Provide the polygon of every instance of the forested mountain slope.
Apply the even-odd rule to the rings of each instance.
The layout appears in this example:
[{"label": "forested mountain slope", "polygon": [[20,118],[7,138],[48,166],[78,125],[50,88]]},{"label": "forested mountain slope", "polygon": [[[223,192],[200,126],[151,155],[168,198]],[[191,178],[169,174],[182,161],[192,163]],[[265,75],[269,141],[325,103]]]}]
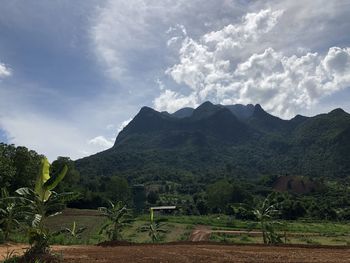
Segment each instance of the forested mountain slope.
[{"label": "forested mountain slope", "polygon": [[213,180],[217,177],[230,176],[253,178],[262,175],[281,174],[302,175],[317,177],[325,176],[332,177],[342,177],[350,174],[350,115],[341,109],[336,109],[327,114],[323,114],[312,117],[297,116],[290,120],[283,120],[264,111],[260,105],[215,105],[209,102],[205,102],[196,109],[184,108],[172,114],[165,112],[159,112],[151,108],[143,107],[130,123],[120,132],[113,147],[105,151],[76,161],[76,166],[82,176],[109,175],[122,175],[134,182],[141,182],[153,180],[176,180],[180,181],[196,178],[200,181]]}]

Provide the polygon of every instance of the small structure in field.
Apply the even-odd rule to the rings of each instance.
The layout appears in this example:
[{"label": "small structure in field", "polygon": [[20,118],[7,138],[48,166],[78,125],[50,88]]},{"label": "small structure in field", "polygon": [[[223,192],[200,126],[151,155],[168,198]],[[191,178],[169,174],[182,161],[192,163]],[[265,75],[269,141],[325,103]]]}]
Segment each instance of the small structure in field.
[{"label": "small structure in field", "polygon": [[176,210],[176,206],[159,206],[155,207],[150,207],[150,219],[152,223],[153,221],[154,215],[154,211],[167,211]]}]

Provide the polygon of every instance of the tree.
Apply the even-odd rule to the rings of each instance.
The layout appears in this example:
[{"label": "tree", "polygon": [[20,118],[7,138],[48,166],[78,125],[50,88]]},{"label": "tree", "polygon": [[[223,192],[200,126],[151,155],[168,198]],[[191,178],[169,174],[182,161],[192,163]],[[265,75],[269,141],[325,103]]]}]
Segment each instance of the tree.
[{"label": "tree", "polygon": [[16,170],[16,173],[11,183],[10,192],[21,187],[29,187],[33,186],[37,172],[40,169],[41,161],[44,157],[36,153],[35,151],[29,150],[25,147],[16,147],[15,153],[13,157],[13,163]]},{"label": "tree", "polygon": [[12,145],[8,145],[8,146],[2,143],[0,143],[0,185],[7,188],[11,186],[11,182],[16,174],[16,170],[13,163],[13,159],[12,157],[15,150],[14,146]]},{"label": "tree", "polygon": [[221,212],[226,210],[227,206],[231,201],[232,195],[232,185],[226,180],[220,180],[208,186],[207,190],[207,194],[208,206],[215,212]]},{"label": "tree", "polygon": [[80,180],[80,174],[78,170],[75,167],[74,161],[73,161],[68,157],[59,157],[52,163],[51,168],[51,173],[54,175],[60,172],[60,171],[64,166],[68,166],[68,170],[64,180],[57,186],[57,190],[60,191],[73,191],[78,188],[81,188],[79,184]]},{"label": "tree", "polygon": [[115,203],[110,202],[110,208],[104,207],[99,208],[100,212],[101,210],[103,214],[103,216],[107,217],[108,221],[102,228],[99,234],[106,233],[110,241],[115,241],[120,240],[122,239],[122,235],[121,233],[123,229],[127,226],[129,226],[132,221],[131,215],[130,214],[126,206],[127,205],[124,205],[122,201],[119,201],[114,204]]},{"label": "tree", "polygon": [[131,191],[128,183],[126,179],[116,176],[112,176],[106,183],[106,194],[108,199],[114,201],[121,201],[124,203],[128,203],[130,200],[131,195]]},{"label": "tree", "polygon": [[154,191],[150,191],[147,196],[147,201],[151,204],[156,204],[157,200],[158,202],[159,197],[158,192]]}]

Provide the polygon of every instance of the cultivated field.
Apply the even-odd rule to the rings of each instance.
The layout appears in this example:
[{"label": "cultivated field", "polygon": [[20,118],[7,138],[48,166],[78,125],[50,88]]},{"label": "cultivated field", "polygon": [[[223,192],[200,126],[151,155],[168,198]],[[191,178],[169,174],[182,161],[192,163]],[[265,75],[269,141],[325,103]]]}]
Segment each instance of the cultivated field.
[{"label": "cultivated field", "polygon": [[[64,262],[74,262],[78,263],[95,262],[102,262],[106,263],[119,262],[218,262],[291,262],[299,263],[306,262],[350,262],[350,248],[338,248],[296,247],[274,246],[250,245],[226,245],[203,243],[180,243],[167,245],[161,244],[156,245],[148,244],[126,246],[108,247],[75,245],[71,246],[53,246],[53,250],[57,253],[62,255]],[[0,257],[5,256],[8,250],[15,250],[18,254],[26,246],[22,245],[10,245],[7,247],[3,245],[0,248]]]},{"label": "cultivated field", "polygon": [[[64,235],[58,235],[52,240],[54,252],[62,256],[65,262],[186,262],[333,262],[350,262],[350,224],[345,223],[293,221],[283,223],[279,232],[284,235],[285,244],[277,246],[266,246],[262,244],[261,232],[257,223],[237,220],[222,215],[208,216],[167,216],[155,215],[159,218],[164,216],[167,220],[166,232],[158,244],[152,244],[147,233],[139,231],[140,227],[147,223],[148,215],[138,216],[132,225],[123,231],[123,239],[128,242],[118,242],[112,246],[102,246],[96,245],[107,239],[99,233],[99,229],[104,225],[105,220],[98,211],[88,210],[66,209],[63,214],[49,219],[48,223],[52,231],[71,226],[72,222],[76,222],[77,226],[87,228],[80,238],[74,238]],[[0,261],[10,254],[21,254],[27,247],[21,234],[15,234],[12,239],[18,243],[0,245]]]}]

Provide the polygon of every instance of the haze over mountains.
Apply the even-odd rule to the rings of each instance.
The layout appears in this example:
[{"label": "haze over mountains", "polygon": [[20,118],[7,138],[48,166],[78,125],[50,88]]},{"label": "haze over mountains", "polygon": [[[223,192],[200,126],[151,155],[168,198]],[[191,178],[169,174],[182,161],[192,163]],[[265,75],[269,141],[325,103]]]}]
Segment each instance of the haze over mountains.
[{"label": "haze over mountains", "polygon": [[140,182],[154,180],[177,180],[182,181],[191,177],[206,178],[217,177],[223,174],[239,177],[255,177],[274,174],[305,175],[313,177],[341,177],[350,172],[350,115],[341,109],[336,109],[326,114],[322,114],[312,117],[307,117],[298,115],[289,120],[283,120],[268,113],[259,105],[216,105],[206,102],[195,109],[191,108],[183,108],[172,114],[165,112],[160,112],[148,107],[143,107],[130,123],[120,132],[113,147],[105,151],[76,161],[76,164],[82,175],[122,175],[134,182]]}]

